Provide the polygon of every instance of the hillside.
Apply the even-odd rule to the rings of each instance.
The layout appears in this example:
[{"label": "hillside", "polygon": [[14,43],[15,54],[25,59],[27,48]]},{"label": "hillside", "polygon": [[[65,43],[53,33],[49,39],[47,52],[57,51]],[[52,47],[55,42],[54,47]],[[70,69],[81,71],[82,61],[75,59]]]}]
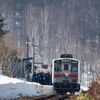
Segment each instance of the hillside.
[{"label": "hillside", "polygon": [[[81,64],[83,71],[87,71],[87,69],[93,73],[95,74],[100,69],[99,64],[100,66],[100,62],[99,60],[100,56],[99,51],[100,53],[100,9],[99,4],[100,6],[100,1],[98,0],[0,0],[0,13],[5,17],[7,25],[6,24],[5,28],[10,30],[10,34],[12,34],[15,40],[15,44],[23,48],[23,51],[26,57],[26,47],[27,35],[30,42],[31,40],[32,42],[32,33],[34,33],[35,43],[38,47],[36,50],[37,55],[36,56],[36,61],[38,61],[46,63],[50,65],[51,65],[52,59],[59,57],[61,53],[71,53],[73,54],[75,58],[77,58],[81,60]],[[30,57],[32,52],[31,46],[28,47],[30,47],[29,52]],[[94,68],[95,66],[97,70],[95,70]]]}]

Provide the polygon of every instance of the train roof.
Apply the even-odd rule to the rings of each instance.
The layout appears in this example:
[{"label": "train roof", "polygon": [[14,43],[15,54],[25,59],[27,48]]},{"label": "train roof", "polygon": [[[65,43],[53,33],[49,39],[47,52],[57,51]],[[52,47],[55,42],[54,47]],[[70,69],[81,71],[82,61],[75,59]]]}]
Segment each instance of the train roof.
[{"label": "train roof", "polygon": [[60,60],[65,59],[74,60],[81,61],[75,58],[55,58],[57,59],[53,59],[53,61],[56,60]]}]

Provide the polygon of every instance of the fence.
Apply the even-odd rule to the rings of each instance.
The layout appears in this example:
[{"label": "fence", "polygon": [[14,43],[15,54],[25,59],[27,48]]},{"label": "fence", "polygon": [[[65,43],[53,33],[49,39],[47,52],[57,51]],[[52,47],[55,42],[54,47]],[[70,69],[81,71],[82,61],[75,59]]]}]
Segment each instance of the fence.
[{"label": "fence", "polygon": [[30,69],[26,68],[27,64],[29,64],[29,62],[27,61],[21,61],[17,62],[13,62],[11,66],[11,72],[13,76],[13,77],[22,78],[27,78],[27,76],[29,73]]}]

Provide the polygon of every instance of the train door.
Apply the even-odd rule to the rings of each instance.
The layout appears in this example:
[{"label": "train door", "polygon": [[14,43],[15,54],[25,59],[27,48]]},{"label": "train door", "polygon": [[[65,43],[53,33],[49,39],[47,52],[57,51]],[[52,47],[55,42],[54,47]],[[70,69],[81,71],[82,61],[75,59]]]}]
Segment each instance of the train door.
[{"label": "train door", "polygon": [[61,60],[54,60],[53,67],[54,67],[53,70],[54,70],[52,76],[52,83],[57,83],[61,82],[61,76],[62,78],[61,74],[62,68],[62,64]]},{"label": "train door", "polygon": [[68,82],[70,79],[70,63],[66,62],[64,62],[63,65],[62,78],[62,82]]},{"label": "train door", "polygon": [[62,68],[63,72],[70,72],[70,60],[68,59],[63,59],[62,62],[63,70]]},{"label": "train door", "polygon": [[78,69],[79,65],[78,67],[78,61],[76,60],[71,60],[71,74],[70,78],[71,76],[71,81],[74,82],[76,82],[77,84],[78,80]]}]

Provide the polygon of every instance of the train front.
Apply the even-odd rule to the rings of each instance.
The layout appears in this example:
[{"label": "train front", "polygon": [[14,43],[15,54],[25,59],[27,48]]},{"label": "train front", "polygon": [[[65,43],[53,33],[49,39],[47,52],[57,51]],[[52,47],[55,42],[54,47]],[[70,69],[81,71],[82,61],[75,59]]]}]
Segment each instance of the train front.
[{"label": "train front", "polygon": [[54,90],[58,91],[56,92],[60,92],[65,91],[63,92],[72,91],[79,91],[80,89],[80,63],[77,59],[71,58],[61,58],[53,60],[52,75],[52,81]]}]

